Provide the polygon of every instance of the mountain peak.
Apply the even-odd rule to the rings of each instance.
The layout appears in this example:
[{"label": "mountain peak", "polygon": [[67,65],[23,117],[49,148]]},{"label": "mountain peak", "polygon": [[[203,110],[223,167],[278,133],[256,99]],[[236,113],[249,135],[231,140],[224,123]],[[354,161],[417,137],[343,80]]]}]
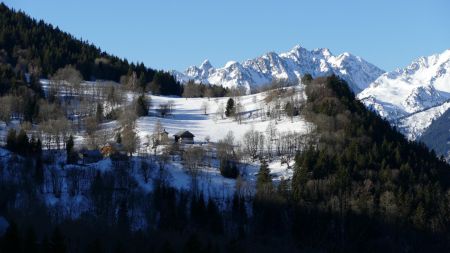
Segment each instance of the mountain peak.
[{"label": "mountain peak", "polygon": [[294,83],[299,83],[303,74],[308,73],[315,77],[324,76],[335,74],[346,80],[355,92],[358,92],[366,87],[384,72],[380,69],[362,60],[358,57],[343,57],[339,62],[332,54],[328,48],[320,48],[312,50],[308,50],[296,44],[289,52],[277,54],[272,51],[264,54],[257,58],[246,60],[241,63],[234,61],[227,62],[224,67],[218,68],[213,68],[209,61],[204,61],[200,67],[196,67],[184,72],[185,77],[177,76],[180,81],[187,80],[196,80],[199,82],[217,85],[221,85],[229,88],[242,86],[247,88],[265,85],[280,79],[288,80]]},{"label": "mountain peak", "polygon": [[228,68],[234,65],[240,64],[236,61],[229,61],[225,64],[224,68]]},{"label": "mountain peak", "polygon": [[319,49],[315,49],[312,51],[320,54],[326,57],[328,57],[332,55],[331,51],[327,48],[317,48]]},{"label": "mountain peak", "polygon": [[211,63],[207,58],[206,61],[205,59],[199,67],[201,69],[208,70],[214,67],[212,65]]}]

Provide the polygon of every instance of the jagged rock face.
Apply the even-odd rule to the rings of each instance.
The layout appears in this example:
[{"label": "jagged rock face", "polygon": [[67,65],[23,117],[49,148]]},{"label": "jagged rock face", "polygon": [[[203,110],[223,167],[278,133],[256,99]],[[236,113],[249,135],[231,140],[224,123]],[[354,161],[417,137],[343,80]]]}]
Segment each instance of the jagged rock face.
[{"label": "jagged rock face", "polygon": [[371,108],[390,121],[400,129],[409,139],[414,140],[420,137],[425,130],[449,108],[450,90],[450,50],[447,50],[442,53],[426,57],[422,57],[414,61],[409,65],[405,67],[382,75],[378,78],[367,88],[358,94],[358,98],[367,106]]},{"label": "jagged rock face", "polygon": [[346,53],[336,56],[332,55],[328,49],[317,49],[310,51],[297,45],[291,51],[279,54],[272,52],[267,53],[259,57],[239,63],[233,61],[229,62],[222,68],[214,68],[209,61],[206,61],[198,67],[194,66],[188,68],[185,72],[171,71],[179,81],[184,82],[191,80],[208,84],[221,85],[225,87],[242,87],[249,91],[253,88],[268,84],[275,80],[285,80],[295,83],[300,83],[301,78],[304,74],[308,73],[315,77],[330,75],[335,74],[340,76],[349,83],[352,88],[356,93],[365,88],[378,77],[385,72],[359,57]]}]

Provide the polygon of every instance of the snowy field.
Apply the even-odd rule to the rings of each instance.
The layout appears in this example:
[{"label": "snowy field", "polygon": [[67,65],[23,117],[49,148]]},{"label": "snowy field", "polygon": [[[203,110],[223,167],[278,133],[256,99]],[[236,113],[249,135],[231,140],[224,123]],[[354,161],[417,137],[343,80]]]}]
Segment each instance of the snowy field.
[{"label": "snowy field", "polygon": [[[195,145],[199,146],[214,145],[214,143],[224,138],[230,131],[233,133],[236,145],[241,144],[244,134],[251,129],[265,133],[270,122],[276,126],[277,133],[296,132],[296,134],[308,134],[314,127],[300,116],[290,118],[283,115],[274,120],[266,116],[267,104],[266,100],[267,92],[238,97],[234,97],[235,103],[241,105],[240,120],[222,115],[229,97],[215,98],[187,98],[147,95],[151,103],[149,116],[137,118],[136,131],[140,141],[139,153],[134,154],[130,161],[130,176],[134,178],[142,191],[147,192],[153,190],[153,183],[158,177],[158,169],[153,169],[149,181],[145,183],[140,171],[142,160],[150,162],[155,160],[152,149],[148,145],[150,136],[154,133],[155,125],[159,121],[169,134],[170,142],[173,142],[173,134],[183,130],[188,130],[194,134]],[[68,193],[66,180],[68,171],[76,167],[85,171],[100,171],[104,173],[112,172],[113,168],[110,158],[106,158],[101,161],[81,166],[73,165],[65,165],[65,152],[59,151],[54,165],[49,165],[49,169],[57,169],[62,179],[62,195],[57,198],[53,195],[50,187],[46,196],[46,202],[52,206],[58,205],[66,207],[72,206],[74,210],[82,210],[88,206],[82,195],[71,197]],[[225,178],[220,173],[218,160],[214,157],[209,164],[205,163],[201,166],[196,187],[207,197],[209,196],[217,199],[228,199],[235,191],[238,180]],[[181,190],[189,190],[192,186],[192,178],[187,171],[180,156],[172,158],[165,168],[169,184]],[[241,175],[239,182],[240,189],[248,194],[254,194],[256,176],[260,166],[259,161],[252,161],[246,157],[242,162],[240,167]],[[274,182],[284,179],[290,179],[293,174],[293,160],[289,162],[290,167],[285,163],[281,164],[281,158],[275,156],[268,162]],[[117,121],[110,121],[100,125],[100,131],[114,133],[118,131],[120,127]],[[169,116],[162,117],[159,110],[160,105],[170,103],[173,109]],[[74,133],[77,146],[82,146],[86,143],[85,133],[82,131]],[[20,128],[20,124],[14,121],[7,126],[2,123],[0,133],[4,139],[8,127]],[[299,87],[295,87],[295,96],[305,97],[304,93]],[[136,94],[128,93],[128,102],[132,101]],[[4,155],[10,153],[0,148]],[[51,181],[50,174],[46,180]]]},{"label": "snowy field", "polygon": [[[258,93],[258,94],[243,96],[235,99],[239,101],[243,106],[242,119],[241,124],[232,118],[223,118],[216,113],[221,105],[225,109],[228,97],[218,98],[182,98],[155,96],[149,95],[152,104],[149,117],[140,117],[137,122],[137,127],[138,133],[142,140],[147,136],[152,134],[155,125],[158,119],[171,137],[176,133],[182,130],[187,130],[191,132],[195,135],[195,142],[204,142],[206,137],[210,137],[210,141],[215,142],[225,137],[229,131],[232,131],[237,141],[241,140],[245,132],[253,128],[255,130],[265,132],[270,119],[262,120],[259,116],[261,106],[265,104],[264,99],[267,93]],[[313,127],[300,117],[294,117],[292,120],[283,116],[280,120],[274,121],[279,132],[290,131],[294,131],[300,133],[307,133]],[[172,114],[164,118],[156,116],[160,104],[164,104],[172,100],[174,106],[174,110]],[[206,116],[201,105],[205,103],[208,107]]]}]

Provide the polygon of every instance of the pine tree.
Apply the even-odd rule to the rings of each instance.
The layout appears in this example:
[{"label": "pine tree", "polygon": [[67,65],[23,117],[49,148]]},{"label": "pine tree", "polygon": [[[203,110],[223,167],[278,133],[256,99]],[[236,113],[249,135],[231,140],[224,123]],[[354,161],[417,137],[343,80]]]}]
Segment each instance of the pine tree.
[{"label": "pine tree", "polygon": [[104,117],[104,112],[103,105],[101,103],[97,103],[96,112],[96,119],[98,123],[101,123],[103,121]]},{"label": "pine tree", "polygon": [[16,151],[21,154],[26,154],[30,150],[30,146],[29,139],[26,133],[22,128],[16,138]]},{"label": "pine tree", "polygon": [[231,98],[229,98],[227,102],[225,113],[226,117],[229,117],[234,116],[235,112],[235,103],[233,99]]},{"label": "pine tree", "polygon": [[7,142],[6,147],[11,151],[16,151],[16,130],[12,128],[11,127],[8,131],[7,138]]},{"label": "pine tree", "polygon": [[121,132],[120,134],[119,132],[116,136],[116,143],[121,144],[122,142]]},{"label": "pine tree", "polygon": [[145,95],[140,95],[135,103],[135,107],[136,115],[140,117],[149,115],[148,114],[148,108],[147,101],[145,97]]},{"label": "pine tree", "polygon": [[311,74],[307,73],[303,75],[301,79],[301,83],[306,86],[307,85],[308,85],[312,82],[313,78],[312,78]]},{"label": "pine tree", "polygon": [[67,163],[72,163],[76,162],[76,153],[74,151],[74,140],[72,135],[70,135],[68,140],[66,144],[66,151],[67,159]]},{"label": "pine tree", "polygon": [[223,177],[236,179],[239,175],[239,170],[235,162],[224,159],[221,159],[220,161],[220,165],[219,169],[221,174]]},{"label": "pine tree", "polygon": [[270,174],[270,170],[268,166],[267,162],[265,159],[261,159],[261,163],[257,178],[257,188],[261,188],[267,186],[267,185],[272,183],[272,179]]},{"label": "pine tree", "polygon": [[72,135],[70,135],[68,140],[66,144],[66,152],[69,157],[69,154],[73,152],[74,144],[74,140]]}]

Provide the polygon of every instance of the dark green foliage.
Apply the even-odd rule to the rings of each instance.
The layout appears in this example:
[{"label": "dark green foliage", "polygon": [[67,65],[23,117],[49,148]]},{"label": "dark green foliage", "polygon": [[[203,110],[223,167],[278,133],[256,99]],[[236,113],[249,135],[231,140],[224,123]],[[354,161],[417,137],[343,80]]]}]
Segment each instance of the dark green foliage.
[{"label": "dark green foliage", "polygon": [[96,110],[96,119],[98,123],[102,123],[104,118],[103,112],[104,113],[103,105],[101,103],[97,103]]},{"label": "dark green foliage", "polygon": [[284,110],[287,116],[291,118],[299,115],[300,114],[300,110],[299,106],[294,105],[294,103],[289,101],[289,102],[286,103],[284,107]]},{"label": "dark green foliage", "polygon": [[69,157],[69,154],[73,152],[74,150],[74,140],[72,135],[70,135],[68,140],[66,144],[66,152]]},{"label": "dark green foliage", "polygon": [[181,97],[182,91],[182,87],[180,83],[175,80],[175,79],[170,73],[162,71],[157,71],[154,75],[153,79],[150,84],[149,90],[155,95],[180,95]]},{"label": "dark green foliage", "polygon": [[311,83],[313,79],[311,75],[312,74],[307,73],[303,75],[301,79],[301,83],[305,85],[306,86],[310,84],[311,84]]},{"label": "dark green foliage", "polygon": [[408,141],[387,122],[365,108],[355,97],[344,81],[335,76],[313,80],[306,88],[308,99],[304,116],[317,125],[317,141],[296,156],[295,172],[292,181],[292,189],[296,200],[303,208],[306,202],[316,210],[325,213],[331,210],[339,214],[336,218],[341,231],[338,235],[343,241],[350,234],[341,232],[350,229],[351,215],[358,214],[369,220],[385,219],[400,227],[413,224],[416,229],[448,234],[449,220],[441,218],[449,216],[448,209],[442,209],[442,203],[447,203],[448,199],[444,196],[450,185],[450,166],[439,159],[422,144]]},{"label": "dark green foliage", "polygon": [[[41,21],[37,21],[29,17],[22,12],[11,11],[3,2],[0,6],[0,39],[1,57],[6,63],[0,63],[0,94],[3,94],[15,86],[26,84],[25,73],[31,74],[29,87],[37,94],[42,94],[42,90],[38,84],[39,77],[48,77],[53,74],[59,69],[71,64],[80,71],[85,80],[94,80],[98,79],[120,81],[120,77],[134,71],[139,76],[138,85],[144,89],[147,83],[151,83],[157,87],[157,94],[168,95],[182,95],[181,85],[169,73],[148,68],[141,63],[135,64],[108,54],[86,41],[78,40],[73,36]],[[32,115],[31,103],[29,107],[30,111],[27,115]]]},{"label": "dark green foliage", "polygon": [[256,187],[259,188],[261,188],[267,186],[267,185],[272,183],[272,179],[270,174],[270,170],[268,166],[267,162],[265,159],[261,159],[261,163],[259,171],[257,177]]},{"label": "dark green foliage", "polygon": [[119,133],[121,132],[117,133],[116,138],[116,142],[119,144],[121,144],[122,140],[121,133]]},{"label": "dark green foliage", "polygon": [[8,131],[6,143],[6,148],[12,151],[15,151],[17,146],[16,139],[16,130],[12,128],[11,127]]},{"label": "dark green foliage", "polygon": [[145,95],[140,95],[137,99],[135,103],[135,110],[136,114],[138,117],[147,116],[148,114],[148,103],[146,98]]},{"label": "dark green foliage", "polygon": [[198,83],[193,82],[195,81],[190,81],[184,85],[183,86],[183,92],[182,96],[187,98],[192,97],[209,97],[207,98],[216,97],[224,97],[231,91],[227,88],[222,87],[224,86],[206,84]]},{"label": "dark green foliage", "polygon": [[226,107],[225,113],[226,117],[229,117],[234,116],[235,112],[235,103],[233,99],[231,98],[229,98],[227,102]]},{"label": "dark green foliage", "polygon": [[234,179],[238,177],[239,175],[239,170],[236,163],[232,161],[224,159],[221,159],[220,162],[220,168],[219,168],[221,175],[227,178],[232,178]]},{"label": "dark green foliage", "polygon": [[42,147],[41,143],[39,139],[37,140],[33,138],[30,140],[25,132],[22,128],[17,135],[15,130],[11,128],[8,131],[6,143],[6,148],[13,152],[17,152],[18,154],[25,155],[29,155],[38,156],[40,155],[42,151]]},{"label": "dark green foliage", "polygon": [[1,242],[1,246],[2,252],[9,253],[16,253],[21,251],[21,240],[19,231],[16,223],[11,221],[3,237]]},{"label": "dark green foliage", "polygon": [[66,148],[67,163],[76,163],[78,158],[78,154],[77,153],[74,149],[74,140],[72,135],[70,135],[68,141],[67,139]]}]

